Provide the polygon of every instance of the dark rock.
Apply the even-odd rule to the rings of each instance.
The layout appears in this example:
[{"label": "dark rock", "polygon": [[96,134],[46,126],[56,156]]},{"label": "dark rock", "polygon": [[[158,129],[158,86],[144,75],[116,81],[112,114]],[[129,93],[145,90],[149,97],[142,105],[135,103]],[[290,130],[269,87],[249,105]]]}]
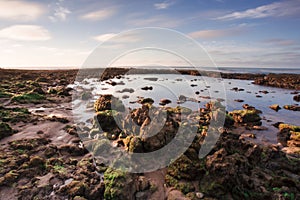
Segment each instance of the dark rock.
[{"label": "dark rock", "polygon": [[6,123],[0,122],[0,140],[4,138],[12,135],[13,133],[13,129]]},{"label": "dark rock", "polygon": [[167,99],[161,99],[160,101],[160,105],[165,105],[171,103],[171,100]]},{"label": "dark rock", "polygon": [[300,102],[300,95],[297,95],[293,97],[293,100],[297,102]]},{"label": "dark rock", "polygon": [[100,96],[96,102],[95,101],[94,107],[96,112],[101,111],[110,110],[114,110],[122,112],[126,111],[125,110],[125,108],[122,102],[122,101],[110,94],[103,94],[105,95],[100,95]]},{"label": "dark rock", "polygon": [[153,90],[153,87],[151,86],[147,86],[140,88],[143,90],[147,90],[145,91],[149,90]]},{"label": "dark rock", "polygon": [[93,121],[94,127],[99,127],[98,125],[100,125],[100,127],[104,132],[108,132],[111,133],[118,135],[121,131],[116,121],[116,120],[120,119],[120,118],[119,114],[115,111],[109,110],[105,110],[107,111],[103,111],[97,112],[97,113],[94,118],[94,123]]},{"label": "dark rock", "polygon": [[141,100],[140,98],[138,102],[142,104],[148,104],[146,103],[150,104],[153,104],[154,102],[155,101],[151,98],[142,98]]},{"label": "dark rock", "polygon": [[234,101],[242,103],[240,102],[244,102],[244,100],[240,99],[235,99]]},{"label": "dark rock", "polygon": [[296,111],[300,111],[300,106],[296,105],[284,105],[283,108],[287,110]]}]

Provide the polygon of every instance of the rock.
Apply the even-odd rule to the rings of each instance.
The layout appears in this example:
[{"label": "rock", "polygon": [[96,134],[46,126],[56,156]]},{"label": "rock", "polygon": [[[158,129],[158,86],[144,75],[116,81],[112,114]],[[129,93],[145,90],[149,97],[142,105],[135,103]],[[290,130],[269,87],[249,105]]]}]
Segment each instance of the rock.
[{"label": "rock", "polygon": [[[121,130],[116,121],[116,120],[121,119],[121,117],[117,111],[111,110],[105,110],[107,111],[103,111],[97,112],[95,116],[94,117],[93,124],[95,128],[97,127],[101,128],[103,130],[101,131],[107,132],[118,135],[121,133]],[[100,127],[99,126],[100,124]]]},{"label": "rock", "polygon": [[0,123],[0,140],[4,138],[12,135],[13,134],[13,130],[7,123],[1,122]]},{"label": "rock", "polygon": [[38,87],[32,90],[33,93],[37,93],[43,95],[45,94],[45,92],[42,88]]},{"label": "rock", "polygon": [[296,105],[284,105],[283,108],[287,110],[296,111],[300,111],[300,106]]},{"label": "rock", "polygon": [[235,87],[230,90],[237,91],[238,91],[238,87]]},{"label": "rock", "polygon": [[265,90],[261,91],[259,91],[259,93],[268,94],[269,92]]},{"label": "rock", "polygon": [[116,91],[119,93],[133,93],[134,91],[134,89],[130,88],[125,88],[122,90]]},{"label": "rock", "polygon": [[235,122],[240,123],[250,124],[257,125],[261,125],[261,118],[256,110],[235,110],[231,112],[228,113],[233,117],[233,118]]},{"label": "rock", "polygon": [[144,176],[139,176],[137,182],[137,190],[140,191],[144,191],[149,189],[150,187],[150,183],[148,179]]},{"label": "rock", "polygon": [[117,199],[121,200],[130,199],[134,199],[134,195],[136,191],[135,189],[135,185],[133,184],[133,180],[132,175],[126,173],[122,171],[109,168],[105,171],[104,176],[104,183],[105,185],[104,198],[108,200]]},{"label": "rock", "polygon": [[13,96],[11,100],[14,102],[23,103],[40,103],[41,101],[46,99],[47,98],[43,95],[33,92],[28,92],[30,93],[26,93],[18,95]]},{"label": "rock", "polygon": [[145,91],[149,90],[153,90],[153,87],[151,86],[147,86],[140,88],[143,90],[147,90]]},{"label": "rock", "polygon": [[232,116],[228,114],[226,114],[225,119],[225,121],[224,126],[228,128],[233,126],[235,121],[234,120]]},{"label": "rock", "polygon": [[140,153],[144,152],[143,143],[141,139],[142,138],[136,137],[131,137],[130,140],[128,148],[129,153],[130,152],[136,153]]},{"label": "rock", "polygon": [[148,199],[148,194],[150,193],[146,192],[137,192],[135,195],[135,200],[143,200]]},{"label": "rock", "polygon": [[255,130],[261,131],[266,130],[268,130],[268,128],[263,126],[253,126],[252,129]]},{"label": "rock", "polygon": [[293,100],[297,102],[300,102],[300,95],[297,95],[293,97]]},{"label": "rock", "polygon": [[114,110],[122,112],[126,111],[125,110],[125,108],[122,102],[122,101],[110,94],[103,94],[105,95],[100,95],[100,96],[95,103],[94,106],[96,112],[108,110]]},{"label": "rock", "polygon": [[142,98],[141,100],[140,98],[138,102],[141,104],[153,104],[154,102],[155,101],[151,98]]},{"label": "rock", "polygon": [[167,200],[189,200],[189,198],[185,197],[183,193],[177,190],[171,190],[168,194]]},{"label": "rock", "polygon": [[43,168],[45,163],[46,163],[45,159],[42,158],[38,156],[35,156],[31,158],[28,165],[31,167],[41,167]]},{"label": "rock", "polygon": [[148,77],[144,78],[144,80],[155,81],[159,80],[158,79],[158,78],[151,77],[147,78]]},{"label": "rock", "polygon": [[262,96],[260,95],[256,95],[257,98],[262,98]]},{"label": "rock", "polygon": [[247,104],[244,104],[242,107],[247,110],[255,110],[255,107],[251,106]]},{"label": "rock", "polygon": [[277,104],[274,104],[268,107],[270,108],[276,111],[276,112],[282,108]]},{"label": "rock", "polygon": [[171,103],[171,100],[167,99],[161,99],[159,104],[161,105],[165,105]]},{"label": "rock", "polygon": [[200,192],[196,192],[196,196],[198,199],[202,199],[204,196],[204,194]]},{"label": "rock", "polygon": [[234,101],[242,103],[240,102],[244,102],[244,100],[240,99],[235,99]]},{"label": "rock", "polygon": [[122,99],[128,99],[130,97],[128,95],[124,95],[123,94]]},{"label": "rock", "polygon": [[263,77],[255,77],[255,79],[254,84],[270,86],[275,87],[291,89],[296,89],[296,90],[300,89],[300,81],[299,74],[275,74],[271,73]]}]

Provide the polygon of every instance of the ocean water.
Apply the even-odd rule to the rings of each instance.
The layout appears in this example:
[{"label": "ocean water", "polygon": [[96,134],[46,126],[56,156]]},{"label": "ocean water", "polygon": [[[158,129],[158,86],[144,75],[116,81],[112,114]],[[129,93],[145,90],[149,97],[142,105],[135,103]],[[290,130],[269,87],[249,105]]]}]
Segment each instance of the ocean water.
[{"label": "ocean water", "polygon": [[[206,67],[199,67],[198,70],[217,71],[225,73],[246,73],[263,74],[267,74],[271,73],[278,74],[282,73],[295,74],[300,74],[300,68],[260,68],[252,67],[254,68],[244,67],[218,67],[214,68]],[[177,67],[175,68],[182,69],[194,69],[196,68],[186,67]]]},{"label": "ocean water", "polygon": [[[69,86],[75,88],[81,88],[81,90],[88,90],[92,92],[93,97],[89,105],[92,105],[101,94],[112,94],[122,100],[123,104],[127,107],[133,108],[140,107],[140,104],[135,103],[140,97],[151,98],[154,100],[154,106],[159,106],[160,99],[169,99],[173,102],[167,105],[172,107],[183,106],[193,110],[197,110],[202,107],[208,102],[214,99],[223,99],[222,105],[226,106],[226,110],[230,111],[243,109],[241,105],[246,104],[251,105],[262,111],[263,125],[269,129],[265,131],[251,131],[257,135],[258,141],[262,142],[277,143],[276,135],[279,130],[271,125],[277,122],[282,122],[296,125],[300,125],[299,122],[300,113],[296,111],[291,111],[282,109],[277,112],[268,107],[273,104],[278,104],[282,107],[288,104],[296,104],[291,93],[296,91],[293,90],[269,87],[252,84],[250,80],[220,79],[205,77],[176,74],[133,74],[123,76],[119,79],[114,79],[107,81],[100,81],[96,79],[86,79],[82,82],[75,82],[75,84]],[[86,105],[76,99],[74,104],[77,111],[85,121],[93,117],[94,113],[90,108],[86,109]],[[187,97],[191,100],[179,105],[177,101],[181,94]],[[133,93],[127,92],[123,92],[124,89],[132,89]],[[118,84],[114,87],[108,82],[113,81]],[[152,87],[152,90],[143,90],[144,87]],[[237,86],[241,91],[231,90]],[[261,91],[268,91],[267,95],[261,92]],[[243,102],[236,102],[237,99],[245,101]],[[257,97],[258,94],[262,97]]]}]

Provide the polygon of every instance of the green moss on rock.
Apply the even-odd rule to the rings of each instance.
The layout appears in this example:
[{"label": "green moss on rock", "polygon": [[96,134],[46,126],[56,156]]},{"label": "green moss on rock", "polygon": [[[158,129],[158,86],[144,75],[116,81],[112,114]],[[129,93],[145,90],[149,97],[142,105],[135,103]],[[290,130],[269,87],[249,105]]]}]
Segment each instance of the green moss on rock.
[{"label": "green moss on rock", "polygon": [[12,97],[12,101],[22,103],[39,103],[41,101],[46,99],[45,96],[37,93],[31,92],[27,93],[26,93],[19,95],[15,95],[17,96]]},{"label": "green moss on rock", "polygon": [[1,122],[0,125],[0,140],[13,134],[13,131],[11,127],[6,123]]}]

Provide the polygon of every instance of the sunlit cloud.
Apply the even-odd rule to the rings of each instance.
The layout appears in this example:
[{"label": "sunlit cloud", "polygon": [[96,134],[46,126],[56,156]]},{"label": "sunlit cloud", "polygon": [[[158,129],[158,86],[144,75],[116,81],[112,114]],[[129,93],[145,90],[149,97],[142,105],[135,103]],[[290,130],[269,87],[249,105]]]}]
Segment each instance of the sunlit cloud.
[{"label": "sunlit cloud", "polygon": [[104,34],[96,36],[95,36],[92,38],[100,42],[103,42],[110,39],[111,38],[117,35],[118,34],[111,33],[107,33],[109,34]]},{"label": "sunlit cloud", "polygon": [[188,35],[193,38],[198,39],[198,38],[203,39],[213,39],[217,38],[233,36],[242,34],[244,31],[243,29],[235,28],[231,28],[233,29],[228,29],[210,30],[202,30],[189,33]]},{"label": "sunlit cloud", "polygon": [[93,37],[93,39],[97,41],[102,42],[109,40],[110,43],[124,43],[137,42],[141,40],[140,36],[136,35],[137,34],[132,34],[122,33],[122,34],[118,36],[118,34],[112,33],[107,33],[109,34],[104,34],[98,35]]},{"label": "sunlit cloud", "polygon": [[0,19],[14,20],[19,21],[32,21],[37,19],[46,12],[45,7],[38,3],[29,2],[25,1],[21,1],[9,0],[5,1],[1,0],[0,3]]},{"label": "sunlit cloud", "polygon": [[67,15],[71,14],[71,12],[68,8],[63,6],[62,3],[63,5],[64,0],[59,0],[56,4],[55,6],[53,15],[49,16],[49,18],[52,22],[61,21],[65,21],[67,19]]},{"label": "sunlit cloud", "polygon": [[107,9],[99,10],[87,13],[81,16],[82,19],[94,21],[98,21],[106,19],[114,15],[117,11],[115,8],[109,8],[111,9]]},{"label": "sunlit cloud", "polygon": [[273,38],[269,39],[262,41],[263,43],[272,45],[281,46],[289,46],[297,44],[297,42],[293,40],[285,39],[276,38]]},{"label": "sunlit cloud", "polygon": [[288,1],[276,2],[254,8],[248,9],[244,11],[237,12],[233,12],[220,17],[215,18],[221,20],[229,20],[244,19],[248,18],[249,19],[254,19],[270,17],[282,17],[286,16],[299,15],[300,11],[300,1],[298,0],[290,0]]},{"label": "sunlit cloud", "polygon": [[51,39],[51,38],[50,34],[48,30],[40,26],[32,25],[16,25],[8,27],[7,27],[0,30],[0,38],[4,38],[12,40],[31,41],[43,41]]},{"label": "sunlit cloud", "polygon": [[165,1],[161,3],[155,3],[154,5],[155,9],[159,10],[163,9],[167,9],[168,8],[176,2],[173,1]]}]

